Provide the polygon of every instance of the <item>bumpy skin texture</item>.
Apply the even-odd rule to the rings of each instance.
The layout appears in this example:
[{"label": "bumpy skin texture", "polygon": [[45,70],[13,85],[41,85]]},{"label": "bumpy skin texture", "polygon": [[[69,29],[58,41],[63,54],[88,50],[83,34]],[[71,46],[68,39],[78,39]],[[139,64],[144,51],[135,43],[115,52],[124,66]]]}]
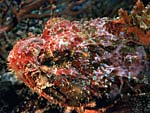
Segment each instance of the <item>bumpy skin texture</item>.
[{"label": "bumpy skin texture", "polygon": [[18,41],[8,56],[9,68],[15,72],[18,78],[22,80],[25,84],[33,90],[37,92],[51,102],[64,106],[68,107],[69,106],[74,108],[83,107],[94,107],[97,99],[103,98],[110,99],[114,98],[122,92],[122,87],[124,83],[124,79],[129,80],[129,81],[134,79],[142,81],[143,77],[142,72],[145,67],[146,55],[144,49],[139,42],[135,42],[135,38],[134,36],[122,31],[117,31],[117,34],[112,31],[109,33],[110,30],[106,27],[110,26],[110,22],[115,22],[107,18],[95,19],[90,21],[86,21],[82,23],[75,21],[71,22],[62,18],[51,18],[46,24],[43,33],[40,37],[34,37]]}]

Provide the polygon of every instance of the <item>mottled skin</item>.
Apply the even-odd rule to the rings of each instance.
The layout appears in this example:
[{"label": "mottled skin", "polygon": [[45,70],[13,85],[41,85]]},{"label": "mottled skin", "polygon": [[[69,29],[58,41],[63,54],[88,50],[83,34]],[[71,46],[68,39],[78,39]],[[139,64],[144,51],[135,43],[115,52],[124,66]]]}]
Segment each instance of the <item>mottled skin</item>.
[{"label": "mottled skin", "polygon": [[27,86],[38,93],[49,101],[53,103],[58,104],[65,107],[69,109],[76,109],[82,113],[85,107],[95,107],[97,99],[105,98],[109,100],[114,98],[118,95],[122,93],[122,89],[124,82],[125,78],[128,82],[132,79],[140,80],[140,78],[142,82],[143,75],[140,73],[144,71],[145,65],[146,55],[144,49],[140,44],[140,42],[135,42],[135,37],[134,36],[122,31],[113,32],[114,28],[113,28],[110,34],[110,31],[107,27],[113,26],[114,21],[107,18],[95,19],[90,21],[86,21],[82,23],[75,21],[71,22],[62,18],[52,18],[46,23],[45,28],[41,36],[37,37],[33,37],[26,39],[18,41],[8,56],[9,68],[14,71],[18,78],[22,80]]}]

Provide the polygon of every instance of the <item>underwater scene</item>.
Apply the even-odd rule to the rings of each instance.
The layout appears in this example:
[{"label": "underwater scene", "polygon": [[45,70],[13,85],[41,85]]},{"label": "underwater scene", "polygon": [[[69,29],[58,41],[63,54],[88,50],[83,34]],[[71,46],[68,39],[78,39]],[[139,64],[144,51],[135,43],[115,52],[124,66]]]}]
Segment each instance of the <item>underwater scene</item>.
[{"label": "underwater scene", "polygon": [[150,0],[0,0],[0,113],[150,113]]}]

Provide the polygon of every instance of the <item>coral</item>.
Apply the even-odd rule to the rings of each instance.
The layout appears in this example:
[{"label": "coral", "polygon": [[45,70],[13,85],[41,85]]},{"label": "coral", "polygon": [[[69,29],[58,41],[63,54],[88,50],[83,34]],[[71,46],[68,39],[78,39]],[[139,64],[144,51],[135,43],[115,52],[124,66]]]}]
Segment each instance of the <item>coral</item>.
[{"label": "coral", "polygon": [[26,27],[24,26],[28,26],[30,27],[32,25],[28,25],[23,26],[21,25],[29,21],[28,20],[32,21],[32,19],[37,20],[32,23],[40,22],[39,23],[40,25],[41,21],[41,20],[45,20],[45,18],[49,19],[48,18],[53,16],[61,16],[69,18],[93,18],[97,17],[108,16],[108,15],[112,17],[115,15],[116,15],[116,11],[117,11],[119,7],[126,7],[127,9],[127,5],[130,4],[129,8],[131,6],[132,6],[135,1],[136,0],[127,0],[117,1],[107,0],[103,1],[95,0],[82,0],[78,1],[74,0],[68,1],[64,0],[58,1],[60,0],[44,0],[46,1],[40,0],[36,0],[38,1],[32,0],[24,0],[20,1],[16,0],[8,0],[10,1],[5,0],[1,0],[0,3],[0,27],[0,31],[4,31],[7,32],[11,31],[18,26],[20,26],[24,29],[26,29]]},{"label": "coral", "polygon": [[[150,29],[149,31],[150,27],[150,5],[147,5],[144,9],[144,6],[140,0],[138,0],[136,3],[136,4],[130,15],[128,15],[127,11],[125,11],[122,9],[119,10],[119,17],[120,15],[119,19],[112,21],[106,26],[108,26],[108,30],[112,33],[115,34],[119,34],[121,32],[126,32],[126,34],[131,35],[136,35],[134,36],[139,38],[139,40],[144,44],[142,45],[149,46],[150,44]],[[117,29],[115,28],[118,27]]]},{"label": "coral", "polygon": [[[140,11],[146,9],[142,8],[140,9],[142,10],[135,11],[129,16],[125,11],[120,11],[121,18],[117,20],[114,20],[106,18],[99,18],[88,21],[83,22],[75,21],[71,21],[61,18],[52,18],[48,20],[41,36],[31,36],[30,38],[21,40],[17,42],[17,43],[11,51],[8,57],[8,65],[10,69],[14,71],[18,78],[22,80],[26,85],[34,91],[38,93],[52,103],[67,107],[66,112],[70,109],[75,109],[81,112],[87,107],[92,108],[97,107],[97,100],[103,99],[108,100],[115,100],[116,97],[124,92],[124,84],[128,84],[130,87],[130,81],[134,80],[138,82],[143,82],[144,78],[144,69],[146,65],[146,54],[142,43],[145,45],[149,45],[149,42],[145,42],[141,39],[145,39],[144,35],[149,35],[149,30],[147,34],[136,24],[134,26],[130,23],[134,20],[135,15],[138,15]],[[135,35],[131,35],[131,31],[135,30]],[[137,3],[136,7],[142,6]],[[138,32],[143,33],[145,34],[139,34]],[[135,10],[139,8],[135,8]],[[140,40],[139,42],[138,37]]]}]

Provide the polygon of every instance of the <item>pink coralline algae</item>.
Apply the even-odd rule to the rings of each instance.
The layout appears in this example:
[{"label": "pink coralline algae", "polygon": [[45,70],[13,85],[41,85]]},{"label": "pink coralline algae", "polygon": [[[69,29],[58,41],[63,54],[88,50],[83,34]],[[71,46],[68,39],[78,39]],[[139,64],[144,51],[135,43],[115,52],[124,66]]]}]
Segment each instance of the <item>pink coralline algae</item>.
[{"label": "pink coralline algae", "polygon": [[137,42],[134,35],[131,35],[125,32],[121,31],[116,34],[112,32],[110,33],[107,27],[110,22],[114,22],[115,21],[107,18],[101,18],[95,19],[88,21],[83,22],[75,21],[71,21],[61,18],[51,18],[46,24],[41,36],[37,36],[18,41],[8,56],[9,68],[14,71],[18,78],[22,80],[29,88],[38,93],[52,103],[62,106],[74,108],[95,107],[97,103],[96,101],[101,98],[110,99],[114,98],[118,95],[122,93],[123,88],[124,84],[132,80],[140,81],[144,80],[143,71],[145,67],[146,58],[146,54],[142,45],[140,41]]}]

